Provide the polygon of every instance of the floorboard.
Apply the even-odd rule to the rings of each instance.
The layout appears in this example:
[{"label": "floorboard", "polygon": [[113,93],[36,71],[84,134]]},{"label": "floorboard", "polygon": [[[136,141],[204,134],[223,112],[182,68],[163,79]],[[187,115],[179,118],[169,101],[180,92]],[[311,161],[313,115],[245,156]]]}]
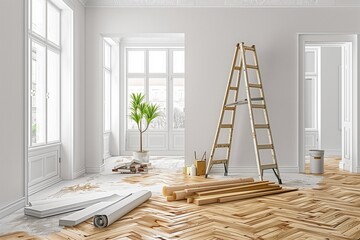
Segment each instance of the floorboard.
[{"label": "floorboard", "polygon": [[[100,229],[93,227],[91,219],[75,227],[66,227],[60,232],[45,236],[30,236],[24,232],[17,232],[0,237],[0,239],[82,239],[237,239],[297,239],[350,239],[360,239],[360,174],[351,174],[338,170],[338,160],[334,159],[327,162],[324,178],[317,187],[276,195],[226,203],[219,203],[201,206],[193,204],[188,204],[184,201],[166,202],[162,196],[153,196],[149,201],[106,229]],[[154,181],[153,177],[144,175],[144,177],[130,177],[126,180],[129,184],[149,180],[149,184]],[[175,178],[178,183],[182,178],[181,173],[173,179],[162,179],[159,174],[157,181],[172,182]],[[186,182],[192,182],[187,177]],[[197,177],[196,181],[200,181]]]}]

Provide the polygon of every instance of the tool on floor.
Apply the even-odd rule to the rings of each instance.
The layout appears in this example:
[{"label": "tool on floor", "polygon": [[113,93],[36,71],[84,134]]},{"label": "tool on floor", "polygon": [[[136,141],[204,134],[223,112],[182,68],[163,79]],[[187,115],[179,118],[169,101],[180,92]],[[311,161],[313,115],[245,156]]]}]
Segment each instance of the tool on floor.
[{"label": "tool on floor", "polygon": [[[206,171],[205,177],[207,177],[211,169],[214,164],[223,164],[225,169],[225,177],[228,173],[228,170],[235,119],[236,113],[236,107],[245,103],[248,107],[251,125],[254,146],[259,178],[263,181],[263,170],[272,169],[280,184],[282,183],[276,157],[274,145],[271,131],[262,82],[259,67],[255,45],[249,47],[242,43],[236,45],[234,56],[227,86],[215,137]],[[272,164],[262,164],[260,157],[260,151],[264,151],[270,149],[272,157]],[[238,101],[239,91],[242,73],[244,74],[246,94],[247,98],[243,100]],[[266,130],[268,137],[268,143],[264,144],[263,143],[259,144],[259,140],[257,135],[261,130]],[[223,159],[215,159],[215,154],[216,150],[226,148],[226,157]],[[228,131],[228,142],[224,143],[219,142],[220,131]],[[264,118],[262,123],[257,122],[254,118],[259,117],[253,111],[262,110],[262,114]],[[248,64],[246,54],[247,52],[251,52],[253,57],[253,64]],[[255,71],[256,75],[256,81],[250,79],[248,71]],[[230,113],[230,122],[226,122],[224,117],[225,113]],[[252,97],[253,93],[255,95],[255,90],[260,97]],[[237,72],[236,80],[233,81],[234,73]]]}]

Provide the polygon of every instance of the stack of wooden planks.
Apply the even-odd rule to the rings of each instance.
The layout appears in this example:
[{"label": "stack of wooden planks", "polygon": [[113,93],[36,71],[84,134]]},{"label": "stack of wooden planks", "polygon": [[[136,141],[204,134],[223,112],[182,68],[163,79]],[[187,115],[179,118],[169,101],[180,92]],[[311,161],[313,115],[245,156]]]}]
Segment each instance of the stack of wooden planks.
[{"label": "stack of wooden planks", "polygon": [[190,184],[185,185],[163,186],[163,195],[166,197],[167,201],[187,200],[188,203],[194,203],[197,205],[203,205],[213,203],[222,203],[232,201],[252,198],[275,194],[283,193],[298,190],[295,188],[283,188],[279,185],[269,181],[262,181],[254,182],[254,178],[246,178],[240,179],[223,180]]}]

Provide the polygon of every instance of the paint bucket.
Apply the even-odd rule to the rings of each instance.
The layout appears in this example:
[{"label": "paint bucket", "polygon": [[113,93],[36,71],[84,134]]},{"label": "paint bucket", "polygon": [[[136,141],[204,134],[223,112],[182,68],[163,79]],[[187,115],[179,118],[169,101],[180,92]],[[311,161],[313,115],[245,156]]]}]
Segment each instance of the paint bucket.
[{"label": "paint bucket", "polygon": [[320,174],[324,173],[324,150],[309,150],[310,158],[310,173],[316,174]]}]

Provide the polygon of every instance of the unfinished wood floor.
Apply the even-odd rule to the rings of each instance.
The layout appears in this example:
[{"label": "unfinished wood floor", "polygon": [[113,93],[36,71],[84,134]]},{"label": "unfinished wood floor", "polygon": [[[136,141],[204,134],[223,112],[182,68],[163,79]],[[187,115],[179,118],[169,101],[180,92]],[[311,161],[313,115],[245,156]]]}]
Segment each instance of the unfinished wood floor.
[{"label": "unfinished wood floor", "polygon": [[[5,236],[0,239],[233,239],[237,240],[246,239],[354,239],[360,239],[360,175],[341,172],[337,169],[338,160],[332,160],[327,165],[323,180],[318,187],[277,195],[227,203],[198,206],[181,202],[166,202],[162,196],[155,196],[148,202],[132,212],[106,229],[98,229],[93,226],[90,220],[72,228],[66,228],[59,232],[44,237],[30,236],[22,232],[15,233]],[[181,180],[181,175],[176,178]]]}]

